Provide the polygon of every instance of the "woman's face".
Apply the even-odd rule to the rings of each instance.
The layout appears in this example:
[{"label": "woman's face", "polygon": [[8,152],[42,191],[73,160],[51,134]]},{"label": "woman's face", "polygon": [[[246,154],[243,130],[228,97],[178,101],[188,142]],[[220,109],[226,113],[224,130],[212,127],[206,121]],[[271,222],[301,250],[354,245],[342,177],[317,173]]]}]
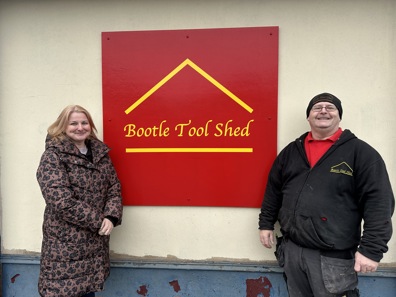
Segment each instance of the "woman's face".
[{"label": "woman's face", "polygon": [[89,136],[91,133],[91,127],[89,123],[88,119],[84,113],[80,112],[74,112],[70,115],[66,131],[66,135],[78,146],[83,146],[85,141]]}]

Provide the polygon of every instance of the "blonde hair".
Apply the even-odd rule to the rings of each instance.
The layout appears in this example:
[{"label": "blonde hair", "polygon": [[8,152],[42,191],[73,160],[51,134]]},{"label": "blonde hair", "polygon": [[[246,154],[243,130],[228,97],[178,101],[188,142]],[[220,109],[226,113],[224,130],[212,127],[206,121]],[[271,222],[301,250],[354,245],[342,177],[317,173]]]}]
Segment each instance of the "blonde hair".
[{"label": "blonde hair", "polygon": [[63,140],[66,136],[65,132],[67,127],[69,123],[68,122],[71,114],[75,112],[80,113],[84,113],[86,116],[91,127],[91,132],[89,138],[97,139],[96,132],[97,134],[97,130],[90,114],[86,109],[78,105],[70,105],[65,107],[58,117],[56,121],[52,124],[51,124],[47,130],[48,134],[51,138],[55,138],[59,140]]}]

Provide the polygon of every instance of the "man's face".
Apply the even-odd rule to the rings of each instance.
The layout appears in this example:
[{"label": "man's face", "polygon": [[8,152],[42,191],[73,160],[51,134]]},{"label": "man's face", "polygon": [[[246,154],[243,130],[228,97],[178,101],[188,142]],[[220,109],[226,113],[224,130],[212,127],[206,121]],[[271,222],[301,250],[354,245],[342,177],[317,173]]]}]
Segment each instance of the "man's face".
[{"label": "man's face", "polygon": [[312,108],[309,114],[308,119],[309,123],[311,127],[312,131],[320,132],[323,133],[324,131],[331,132],[335,132],[339,128],[339,124],[341,120],[340,118],[338,109],[336,108],[334,104],[327,102],[317,102]]}]

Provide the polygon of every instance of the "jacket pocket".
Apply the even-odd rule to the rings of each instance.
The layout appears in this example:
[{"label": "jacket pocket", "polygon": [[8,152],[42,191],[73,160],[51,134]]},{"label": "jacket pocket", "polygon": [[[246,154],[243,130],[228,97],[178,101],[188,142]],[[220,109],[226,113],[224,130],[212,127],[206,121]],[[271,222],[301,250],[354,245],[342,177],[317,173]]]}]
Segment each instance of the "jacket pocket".
[{"label": "jacket pocket", "polygon": [[346,259],[334,258],[328,257],[321,255],[321,268],[325,287],[330,293],[335,294],[341,294],[347,291],[352,290],[356,287],[358,283],[358,279],[357,274],[354,270],[354,259]]},{"label": "jacket pocket", "polygon": [[306,216],[300,215],[296,216],[295,224],[291,226],[290,231],[290,238],[296,243],[305,247],[316,249],[332,249],[333,245],[327,243],[322,239],[315,226],[311,218]]}]

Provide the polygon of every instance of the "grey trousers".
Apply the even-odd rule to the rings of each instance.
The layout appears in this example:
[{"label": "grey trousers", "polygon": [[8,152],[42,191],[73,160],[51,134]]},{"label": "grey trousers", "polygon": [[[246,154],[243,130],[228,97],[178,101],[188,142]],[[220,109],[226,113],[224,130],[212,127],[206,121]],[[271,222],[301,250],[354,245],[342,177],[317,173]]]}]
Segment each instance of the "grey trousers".
[{"label": "grey trousers", "polygon": [[284,270],[287,280],[287,285],[290,297],[339,297],[346,296],[346,292],[339,294],[332,294],[326,289],[323,278],[321,264],[321,255],[319,250],[316,250],[302,247],[297,245],[290,240],[287,240],[284,244],[284,253],[285,261]]}]

